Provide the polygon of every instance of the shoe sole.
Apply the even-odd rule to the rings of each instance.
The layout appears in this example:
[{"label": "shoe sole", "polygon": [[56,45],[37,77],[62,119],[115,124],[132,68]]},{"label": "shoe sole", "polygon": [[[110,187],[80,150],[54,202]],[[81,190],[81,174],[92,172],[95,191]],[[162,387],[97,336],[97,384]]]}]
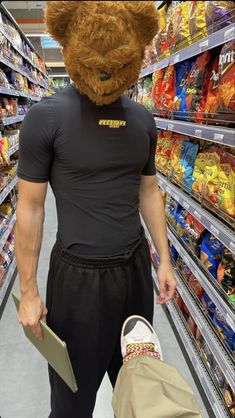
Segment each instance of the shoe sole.
[{"label": "shoe sole", "polygon": [[158,350],[158,351],[160,355],[160,359],[163,360],[163,357],[160,342],[158,337],[155,331],[152,326],[144,317],[136,315],[131,315],[133,316],[128,317],[125,321],[122,327],[121,336],[120,340],[121,346],[122,348],[122,340],[124,333],[124,329],[127,323],[128,322],[132,319],[139,319],[146,324],[147,327],[150,328],[157,342]]}]

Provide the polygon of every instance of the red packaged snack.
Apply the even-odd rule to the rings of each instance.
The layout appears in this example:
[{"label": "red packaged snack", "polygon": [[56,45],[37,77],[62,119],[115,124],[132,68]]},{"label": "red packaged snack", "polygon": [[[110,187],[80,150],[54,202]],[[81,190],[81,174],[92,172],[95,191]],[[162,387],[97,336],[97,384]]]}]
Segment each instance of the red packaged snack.
[{"label": "red packaged snack", "polygon": [[[235,75],[235,41],[232,41],[225,44],[222,49],[219,58],[219,64],[218,68],[219,72],[219,79],[218,102],[218,111],[221,112],[235,113],[235,83],[234,79]],[[232,121],[235,115],[231,115]]]},{"label": "red packaged snack", "polygon": [[214,118],[217,111],[218,105],[219,84],[219,55],[214,59],[212,71],[210,76],[210,80],[208,88],[208,92],[206,101],[205,112],[210,114],[210,118]]},{"label": "red packaged snack", "polygon": [[185,229],[188,244],[190,249],[199,257],[200,253],[200,246],[202,235],[205,230],[205,227],[195,218],[190,214],[187,215]]},{"label": "red packaged snack", "polygon": [[168,171],[169,167],[169,159],[173,145],[174,142],[172,138],[172,132],[168,131],[162,131],[158,136],[156,152],[156,163],[159,168],[164,171]]},{"label": "red packaged snack", "polygon": [[198,281],[192,273],[191,276],[189,280],[189,283],[194,292],[197,296],[200,300],[201,299],[204,293],[204,290]]},{"label": "red packaged snack", "polygon": [[189,113],[190,118],[194,121],[198,123],[202,123],[204,118],[204,114],[209,83],[210,82],[211,66],[211,56],[209,51],[207,51],[200,55],[199,55],[192,67],[186,81],[186,109]]},{"label": "red packaged snack", "polygon": [[161,108],[166,110],[173,111],[174,109],[175,86],[175,69],[173,65],[166,68],[162,84],[162,93]]},{"label": "red packaged snack", "polygon": [[153,87],[152,96],[154,103],[156,109],[161,109],[162,103],[161,104],[162,96],[162,85],[163,81],[164,73],[163,69],[162,69],[155,71],[153,74]]},{"label": "red packaged snack", "polygon": [[196,324],[194,320],[190,315],[187,321],[188,326],[193,336],[196,337],[196,332],[197,328]]},{"label": "red packaged snack", "polygon": [[184,304],[184,303],[182,298],[178,292],[176,290],[175,294],[174,299],[177,304],[182,312]]}]

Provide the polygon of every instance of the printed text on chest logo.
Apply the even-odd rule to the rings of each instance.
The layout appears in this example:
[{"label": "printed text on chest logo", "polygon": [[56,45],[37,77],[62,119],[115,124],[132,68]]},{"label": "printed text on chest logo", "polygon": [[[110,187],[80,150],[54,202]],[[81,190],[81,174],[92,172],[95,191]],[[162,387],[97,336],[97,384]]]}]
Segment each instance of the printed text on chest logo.
[{"label": "printed text on chest logo", "polygon": [[118,128],[126,126],[127,121],[117,120],[112,120],[100,119],[99,121],[99,125],[102,126],[108,126],[110,128]]}]

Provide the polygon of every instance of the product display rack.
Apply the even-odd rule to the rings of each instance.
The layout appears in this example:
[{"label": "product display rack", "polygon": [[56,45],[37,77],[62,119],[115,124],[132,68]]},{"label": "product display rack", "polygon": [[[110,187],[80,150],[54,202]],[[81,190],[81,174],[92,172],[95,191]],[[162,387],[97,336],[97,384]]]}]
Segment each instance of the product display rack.
[{"label": "product display rack", "polygon": [[[48,77],[44,71],[26,55],[11,37],[5,28],[1,25],[0,30],[1,34],[5,37],[16,52],[28,63],[35,69],[43,75],[43,80],[37,80],[29,75],[24,69],[16,65],[4,56],[2,55],[0,49],[0,66],[2,63],[3,67],[9,68],[26,77],[29,82],[42,87],[47,91],[51,91],[50,87],[47,83]],[[17,273],[15,256],[5,273],[3,284],[0,288],[0,318],[1,318]],[[0,86],[0,96],[20,98],[28,100],[29,103],[40,101],[41,97],[34,94],[2,86]],[[21,38],[26,42],[33,52],[37,53],[34,47],[21,30],[14,19],[2,3],[0,6],[0,12],[6,16],[7,18],[20,34]],[[20,123],[24,120],[25,114],[20,114],[18,115],[5,117],[0,120],[0,132],[4,130],[4,127]],[[6,198],[13,190],[19,181],[16,175],[9,183],[4,186],[0,193],[0,204],[2,204]],[[14,228],[16,220],[16,215],[13,214],[9,222],[7,230],[3,234],[0,240],[0,252],[1,252],[9,237]],[[18,142],[7,151],[9,157],[15,154],[19,148]]]},{"label": "product display rack", "polygon": [[[231,17],[230,24],[226,23],[226,15],[223,21],[213,21],[213,26],[204,28],[203,32],[209,33],[207,37],[198,31],[193,38],[189,38],[175,47],[168,46],[168,57],[163,52],[158,61],[154,63],[154,46],[147,51],[145,63],[152,62],[140,72],[139,86],[133,93],[133,99],[137,98],[152,111],[158,131],[167,131],[176,133],[172,138],[173,143],[179,133],[185,136],[182,140],[189,141],[191,137],[193,144],[200,144],[199,152],[211,145],[218,146],[235,147],[235,136],[234,123],[231,119],[230,111],[218,113],[194,113],[190,110],[168,110],[168,102],[164,105],[163,99],[159,101],[156,91],[160,91],[158,78],[163,77],[166,98],[172,83],[163,74],[171,74],[166,72],[153,75],[154,72],[169,67],[216,48],[211,57],[219,53],[219,47],[235,39],[235,22],[235,8],[227,14]],[[189,312],[182,311],[174,299],[167,303],[168,316],[181,344],[186,350],[194,375],[199,379],[215,417],[229,417],[233,416],[226,404],[221,387],[214,372],[214,365],[218,365],[230,388],[235,392],[235,368],[232,348],[223,341],[223,329],[219,330],[218,326],[212,320],[208,311],[192,287],[187,276],[183,276],[180,267],[176,267],[175,272],[179,297]],[[158,148],[161,152],[158,160],[162,166],[157,167],[157,181],[160,188],[166,195],[174,199],[176,208],[178,204],[190,214],[233,254],[235,254],[235,244],[234,219],[201,194],[193,192],[170,171],[164,163],[167,159],[167,142],[171,139],[166,133],[166,150],[164,146],[164,135]],[[176,252],[180,262],[194,277],[198,287],[206,294],[215,308],[224,317],[224,323],[235,332],[235,308],[234,303],[221,285],[207,269],[203,263],[181,237],[179,232],[183,225],[179,224],[177,231],[169,216],[168,232],[168,239],[171,246]],[[188,318],[193,329],[193,321],[198,331],[197,338],[201,337],[209,351],[213,356],[213,366],[209,367],[201,349],[188,324]],[[146,237],[150,245],[152,262],[152,274],[158,288],[156,269],[159,259],[148,231],[142,219]],[[171,2],[154,2],[158,9]],[[152,83],[149,77],[149,83],[143,81],[144,76],[153,76]],[[170,29],[162,29],[164,33],[163,37],[156,38],[165,41],[165,31]],[[194,137],[201,141],[193,141]],[[166,51],[164,45],[161,50]],[[177,83],[175,78],[172,84]],[[175,104],[172,109],[177,109]],[[175,69],[174,78],[177,73]],[[159,46],[156,51],[160,50]]]},{"label": "product display rack", "polygon": [[177,63],[198,55],[203,52],[210,49],[214,48],[234,39],[235,35],[235,24],[230,24],[232,25],[227,26],[215,32],[204,38],[199,40],[184,48],[174,53],[168,57],[160,61],[153,64],[148,67],[143,69],[140,74],[140,77],[144,77],[151,74],[155,71]]}]

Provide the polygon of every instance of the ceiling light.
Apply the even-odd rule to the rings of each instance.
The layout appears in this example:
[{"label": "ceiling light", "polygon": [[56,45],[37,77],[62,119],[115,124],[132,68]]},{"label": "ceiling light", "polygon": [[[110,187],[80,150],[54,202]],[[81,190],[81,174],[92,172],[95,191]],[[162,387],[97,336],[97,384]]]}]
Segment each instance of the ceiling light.
[{"label": "ceiling light", "polygon": [[28,37],[49,37],[51,36],[47,33],[26,33],[24,34]]},{"label": "ceiling light", "polygon": [[55,78],[69,78],[69,75],[65,74],[50,74],[50,77]]}]

